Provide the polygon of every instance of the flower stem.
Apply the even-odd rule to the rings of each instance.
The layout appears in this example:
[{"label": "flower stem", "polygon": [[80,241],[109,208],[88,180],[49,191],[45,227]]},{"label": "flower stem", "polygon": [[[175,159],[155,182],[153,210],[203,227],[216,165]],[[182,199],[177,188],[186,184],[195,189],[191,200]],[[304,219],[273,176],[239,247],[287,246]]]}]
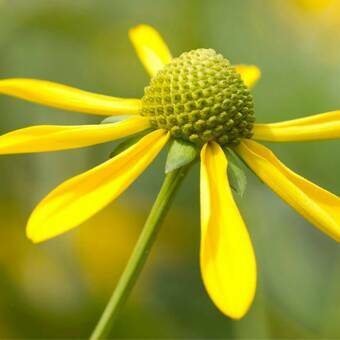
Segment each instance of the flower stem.
[{"label": "flower stem", "polygon": [[190,165],[177,169],[167,174],[162,186],[146,222],[125,269],[104,311],[91,336],[90,340],[104,339],[108,334],[120,310],[131,291],[145,263],[155,239],[162,221],[166,214],[176,191],[190,166]]}]

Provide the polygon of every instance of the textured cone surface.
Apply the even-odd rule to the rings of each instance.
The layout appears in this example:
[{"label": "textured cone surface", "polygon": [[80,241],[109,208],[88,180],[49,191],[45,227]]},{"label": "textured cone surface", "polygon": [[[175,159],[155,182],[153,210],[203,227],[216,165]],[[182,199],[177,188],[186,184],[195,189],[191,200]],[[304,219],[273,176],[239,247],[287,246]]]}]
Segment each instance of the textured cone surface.
[{"label": "textured cone surface", "polygon": [[255,119],[253,102],[251,94],[241,79],[239,75],[225,58],[211,49],[199,49],[184,53],[179,57],[172,60],[170,64],[165,65],[151,80],[150,85],[145,88],[142,100],[142,115],[148,117],[155,128],[161,128],[170,131],[173,137],[183,139],[198,144],[202,144],[213,139],[222,145],[237,145],[242,138],[250,138],[252,134],[252,127]]}]

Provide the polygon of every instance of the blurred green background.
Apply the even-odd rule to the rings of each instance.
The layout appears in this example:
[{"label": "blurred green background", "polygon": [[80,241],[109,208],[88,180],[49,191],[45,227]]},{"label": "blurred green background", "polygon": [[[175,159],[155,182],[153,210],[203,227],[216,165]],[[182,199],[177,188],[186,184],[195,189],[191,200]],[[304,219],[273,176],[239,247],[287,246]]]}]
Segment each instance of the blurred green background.
[{"label": "blurred green background", "polygon": [[[147,23],[156,27],[163,35],[175,56],[185,51],[201,47],[214,48],[235,63],[255,63],[262,69],[262,78],[254,91],[258,122],[273,122],[333,110],[340,108],[340,0],[116,0],[0,0],[0,77],[28,77],[52,80],[95,92],[125,97],[141,97],[148,78],[127,38],[127,30],[136,24]],[[259,282],[255,303],[247,316],[239,322],[230,321],[215,308],[205,292],[200,277],[198,260],[199,248],[199,176],[197,166],[191,172],[179,193],[165,222],[150,258],[112,333],[117,338],[340,338],[340,250],[336,243],[319,232],[283,202],[250,173],[247,191],[239,205],[252,237],[258,260]],[[0,165],[0,238],[0,338],[83,338],[89,335],[105,305],[127,260],[163,179],[164,153],[122,197],[92,219],[72,232],[40,245],[32,245],[25,237],[25,224],[30,212],[40,199],[63,180],[106,160],[114,144],[56,153],[2,157]],[[340,192],[340,162],[338,141],[277,144],[269,145],[289,167],[336,194]],[[69,124],[94,123],[100,120],[94,117],[46,108],[0,96],[0,132],[37,124]]]}]

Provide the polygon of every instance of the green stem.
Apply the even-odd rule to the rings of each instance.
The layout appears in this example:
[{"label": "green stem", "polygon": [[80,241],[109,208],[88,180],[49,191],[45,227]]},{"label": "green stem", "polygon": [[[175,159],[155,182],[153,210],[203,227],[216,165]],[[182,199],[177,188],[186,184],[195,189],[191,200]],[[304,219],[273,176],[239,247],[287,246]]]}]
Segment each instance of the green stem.
[{"label": "green stem", "polygon": [[190,166],[186,166],[175,170],[167,174],[162,186],[146,222],[125,269],[104,311],[91,336],[90,340],[100,339],[104,339],[108,334],[120,310],[132,289],[141,271],[151,249],[162,221],[165,216],[176,191]]}]

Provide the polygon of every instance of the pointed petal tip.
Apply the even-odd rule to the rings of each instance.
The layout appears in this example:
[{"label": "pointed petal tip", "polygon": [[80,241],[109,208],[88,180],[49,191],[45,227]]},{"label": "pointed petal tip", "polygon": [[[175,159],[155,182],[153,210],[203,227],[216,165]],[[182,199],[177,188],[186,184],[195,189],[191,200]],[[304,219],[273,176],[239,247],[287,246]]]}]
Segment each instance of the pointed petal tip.
[{"label": "pointed petal tip", "polygon": [[[246,316],[251,308],[256,295],[257,279],[257,267],[255,258],[253,262],[253,267],[250,271],[251,275],[247,279],[248,284],[247,287],[246,294],[229,287],[229,290],[226,286],[223,291],[218,292],[210,289],[211,287],[202,274],[203,281],[208,295],[214,304],[219,310],[223,314],[228,317],[234,320],[239,320]],[[228,296],[227,300],[225,292],[230,292],[234,293],[233,296]]]},{"label": "pointed petal tip", "polygon": [[234,65],[235,69],[240,75],[246,86],[251,89],[258,81],[261,77],[261,70],[255,65],[237,64],[239,65]]},{"label": "pointed petal tip", "polygon": [[240,305],[230,306],[225,306],[221,304],[221,302],[217,304],[218,303],[214,302],[215,306],[226,316],[234,320],[240,320],[246,316],[252,305],[255,295],[255,290],[254,288],[254,293],[252,297],[245,303]]},{"label": "pointed petal tip", "polygon": [[27,237],[32,243],[36,245],[37,244],[39,244],[45,241],[47,240],[45,240],[35,239],[35,238],[27,236]]},{"label": "pointed petal tip", "polygon": [[41,243],[47,239],[41,237],[35,228],[32,228],[32,226],[30,226],[30,222],[28,222],[26,229],[26,236],[33,244],[37,244]]},{"label": "pointed petal tip", "polygon": [[150,25],[142,23],[141,23],[139,24],[138,24],[130,28],[129,27],[128,33],[131,34],[135,33],[139,31],[151,29],[153,30],[154,28]]},{"label": "pointed petal tip", "polygon": [[52,230],[51,229],[48,233],[42,226],[42,225],[41,221],[37,221],[36,218],[36,210],[37,209],[33,210],[27,222],[26,229],[26,237],[34,244],[39,244],[44,242],[58,235]]},{"label": "pointed petal tip", "polygon": [[156,30],[156,28],[149,24],[141,23],[138,24],[134,26],[130,27],[128,31],[129,35],[131,34],[135,34],[135,33],[139,34],[150,33],[148,32],[155,34],[155,33],[158,34],[160,33]]},{"label": "pointed petal tip", "polygon": [[[252,282],[248,282],[248,290],[246,296],[240,292],[236,293],[231,299],[230,295],[227,300],[224,293],[228,291],[227,287],[224,291],[219,292],[211,290],[211,282],[207,282],[203,274],[202,276],[205,288],[207,293],[211,300],[221,313],[230,318],[234,320],[239,320],[246,316],[249,311],[250,310],[256,295],[257,278],[256,261],[254,265],[252,277],[253,278]],[[232,287],[228,290],[231,291]]]},{"label": "pointed petal tip", "polygon": [[169,49],[167,45],[158,31],[153,27],[149,25],[144,24],[140,24],[131,28],[128,33],[130,39],[141,61],[148,72],[152,77],[166,64],[170,62],[172,58]]},{"label": "pointed petal tip", "polygon": [[224,313],[232,319],[235,320],[240,320],[245,317],[249,310],[252,304],[253,299],[247,306],[242,308],[243,309],[237,309],[235,308],[236,309],[228,312],[230,313]]}]

